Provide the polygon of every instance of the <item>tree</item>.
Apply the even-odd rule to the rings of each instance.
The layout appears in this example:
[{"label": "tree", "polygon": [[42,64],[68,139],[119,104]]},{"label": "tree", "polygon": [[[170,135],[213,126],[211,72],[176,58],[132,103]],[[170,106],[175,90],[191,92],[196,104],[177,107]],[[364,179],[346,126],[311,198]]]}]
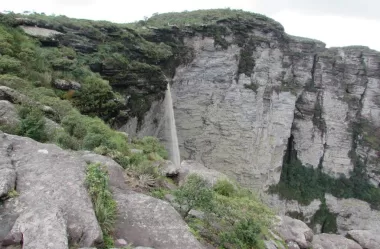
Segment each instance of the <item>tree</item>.
[{"label": "tree", "polygon": [[195,208],[199,208],[204,210],[208,210],[212,209],[213,195],[213,191],[209,188],[207,183],[204,179],[199,176],[195,174],[190,174],[186,181],[179,189],[174,192],[175,200],[179,204],[181,213],[183,218],[187,218],[190,211]]},{"label": "tree", "polygon": [[74,104],[80,109],[81,113],[93,116],[98,116],[107,121],[114,113],[118,111],[118,108],[120,104],[119,97],[113,92],[111,87],[107,81],[101,79],[94,76],[90,76],[85,79],[81,89],[75,97]]}]

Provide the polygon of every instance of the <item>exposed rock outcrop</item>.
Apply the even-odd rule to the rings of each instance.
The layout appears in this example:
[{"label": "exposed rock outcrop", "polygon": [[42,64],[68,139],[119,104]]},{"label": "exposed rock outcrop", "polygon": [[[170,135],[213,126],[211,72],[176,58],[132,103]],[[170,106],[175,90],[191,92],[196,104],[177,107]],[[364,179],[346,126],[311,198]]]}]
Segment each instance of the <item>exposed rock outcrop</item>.
[{"label": "exposed rock outcrop", "polygon": [[365,249],[375,249],[380,248],[380,237],[379,233],[375,231],[365,230],[352,230],[348,232],[348,237],[352,239]]},{"label": "exposed rock outcrop", "polygon": [[16,127],[20,122],[20,118],[19,117],[16,109],[13,104],[6,100],[0,100],[0,126]]},{"label": "exposed rock outcrop", "polygon": [[289,243],[294,242],[302,249],[306,249],[310,247],[313,239],[313,231],[303,222],[299,220],[286,216],[281,216],[280,221],[276,226],[276,230],[281,237],[289,244]]},{"label": "exposed rock outcrop", "polygon": [[[0,139],[2,158],[2,167],[6,166],[10,170],[15,172],[17,176],[13,185],[20,196],[6,201],[0,206],[0,222],[7,229],[1,230],[0,242],[12,243],[20,243],[21,239],[25,249],[44,248],[68,248],[68,236],[72,242],[82,246],[91,246],[102,241],[102,233],[96,219],[92,204],[84,184],[86,163],[78,158],[73,157],[71,153],[63,150],[54,145],[38,143],[28,138],[9,135],[1,133]],[[0,175],[4,177],[3,170]],[[5,175],[9,179],[13,178]]]},{"label": "exposed rock outcrop", "polygon": [[186,160],[181,162],[181,166],[179,170],[179,185],[183,184],[186,180],[187,176],[191,174],[196,174],[203,178],[210,186],[212,186],[216,183],[218,179],[227,179],[227,177],[223,174],[215,170],[206,168],[204,165],[195,161],[190,160]]},{"label": "exposed rock outcrop", "polygon": [[312,246],[313,249],[342,249],[340,248],[349,249],[363,249],[361,246],[354,241],[346,238],[340,235],[330,234],[318,234],[320,235],[315,235],[313,239]]},{"label": "exposed rock outcrop", "polygon": [[81,88],[81,84],[75,81],[69,80],[59,79],[55,79],[53,82],[54,87],[61,90],[77,90]]},{"label": "exposed rock outcrop", "polygon": [[370,205],[366,202],[351,198],[349,199],[340,199],[336,198],[331,195],[325,195],[327,206],[331,212],[337,214],[337,224],[338,234],[346,235],[348,231],[353,230],[371,230],[380,233],[380,212],[376,210],[371,209]]}]

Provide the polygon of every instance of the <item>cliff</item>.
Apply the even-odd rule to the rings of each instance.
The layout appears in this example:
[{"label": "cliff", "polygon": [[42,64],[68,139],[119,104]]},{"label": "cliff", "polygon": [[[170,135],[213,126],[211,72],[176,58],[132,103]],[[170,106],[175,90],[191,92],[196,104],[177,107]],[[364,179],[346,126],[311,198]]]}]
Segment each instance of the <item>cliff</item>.
[{"label": "cliff", "polygon": [[[54,80],[63,78],[86,86],[87,74],[97,73],[113,87],[93,98],[84,98],[76,88],[74,96],[65,87],[56,95],[70,102],[84,114],[100,117],[115,128],[134,136],[156,136],[168,145],[163,94],[169,81],[171,86],[178,137],[182,158],[201,162],[208,168],[221,172],[248,188],[258,190],[267,201],[281,213],[291,215],[304,220],[318,232],[336,232],[343,234],[355,229],[379,231],[376,224],[363,225],[366,220],[378,220],[380,205],[380,164],[380,52],[364,47],[327,48],[323,42],[287,35],[280,23],[261,15],[232,10],[212,10],[156,15],[145,21],[124,25],[39,15],[23,16],[0,16],[3,22],[37,39],[43,49],[56,49],[54,54],[45,54]],[[3,66],[0,71],[2,75],[14,73],[15,68]],[[365,216],[359,214],[358,206],[365,206]],[[34,78],[37,86],[46,86]],[[0,53],[8,54],[4,46]],[[23,88],[17,81],[13,86]],[[10,78],[1,77],[2,83]],[[50,86],[52,78],[45,83]],[[58,122],[60,117],[52,117]]]}]

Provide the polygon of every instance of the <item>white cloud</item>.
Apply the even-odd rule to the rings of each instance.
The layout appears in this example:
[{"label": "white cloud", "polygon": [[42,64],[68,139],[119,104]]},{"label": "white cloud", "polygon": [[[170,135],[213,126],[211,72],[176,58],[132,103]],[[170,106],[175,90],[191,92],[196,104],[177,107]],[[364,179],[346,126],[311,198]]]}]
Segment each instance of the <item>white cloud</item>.
[{"label": "white cloud", "polygon": [[328,47],[356,45],[361,45],[368,46],[373,49],[380,51],[380,33],[376,31],[380,25],[380,21],[337,16],[326,16],[306,15],[292,11],[282,11],[271,16],[284,26],[286,32],[293,35],[308,37],[320,40],[326,43]]}]

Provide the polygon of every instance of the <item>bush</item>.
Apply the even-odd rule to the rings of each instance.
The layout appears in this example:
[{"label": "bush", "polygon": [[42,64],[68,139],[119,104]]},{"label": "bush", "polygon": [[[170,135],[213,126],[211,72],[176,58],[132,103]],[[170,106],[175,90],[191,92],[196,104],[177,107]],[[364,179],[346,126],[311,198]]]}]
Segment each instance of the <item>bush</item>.
[{"label": "bush", "polygon": [[258,244],[260,238],[261,228],[259,224],[252,219],[245,220],[239,221],[233,226],[233,230],[230,232],[225,232],[221,234],[221,240],[223,244],[232,244],[235,246],[232,248],[238,248],[245,249],[256,248]]},{"label": "bush", "polygon": [[226,196],[231,196],[233,195],[235,191],[235,187],[234,186],[229,180],[225,179],[218,179],[218,181],[214,184],[213,189],[215,192],[221,195]]},{"label": "bush", "polygon": [[187,178],[185,183],[174,192],[175,200],[179,205],[180,212],[185,220],[192,209],[197,208],[204,210],[212,210],[213,193],[211,189],[209,188],[207,183],[204,179],[199,176],[195,174],[190,174]]},{"label": "bush", "polygon": [[35,107],[22,107],[19,111],[19,113],[21,120],[19,135],[29,137],[37,141],[41,142],[45,142],[48,138],[45,129],[45,118],[41,110]]},{"label": "bush", "polygon": [[96,116],[100,117],[105,120],[109,119],[119,108],[120,102],[110,86],[107,81],[101,79],[101,78],[93,76],[85,78],[80,91],[77,91],[74,99],[74,103],[82,113],[92,116]]},{"label": "bush", "polygon": [[56,136],[55,140],[58,145],[63,148],[66,149],[78,150],[80,148],[80,144],[76,138],[69,135],[68,133],[64,132],[59,132]]}]

